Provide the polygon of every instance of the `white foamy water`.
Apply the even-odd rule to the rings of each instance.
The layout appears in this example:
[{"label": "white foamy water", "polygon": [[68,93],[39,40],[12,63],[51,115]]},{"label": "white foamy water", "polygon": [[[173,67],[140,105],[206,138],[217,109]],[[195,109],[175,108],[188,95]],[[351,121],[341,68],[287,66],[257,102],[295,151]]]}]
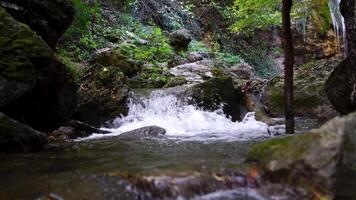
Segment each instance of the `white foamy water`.
[{"label": "white foamy water", "polygon": [[175,95],[168,95],[161,93],[153,93],[150,97],[139,101],[135,101],[131,100],[129,103],[129,112],[127,116],[117,118],[114,122],[114,128],[104,130],[109,130],[113,133],[104,135],[100,134],[94,134],[87,139],[92,139],[96,138],[121,135],[121,133],[148,126],[158,126],[163,128],[167,131],[166,135],[171,138],[189,139],[196,140],[222,139],[229,140],[246,140],[263,137],[269,137],[268,128],[267,124],[255,120],[254,113],[248,113],[241,122],[234,122],[223,114],[222,109],[214,111],[205,111],[187,103],[183,100],[179,100]]},{"label": "white foamy water", "polygon": [[[340,45],[340,41],[343,41],[344,49],[345,55],[346,53],[347,44],[346,35],[346,30],[345,21],[343,16],[341,13],[340,8],[340,4],[341,0],[329,0],[329,6],[331,14],[333,24],[335,33],[336,33],[336,43]],[[342,39],[341,37],[342,35]]]}]

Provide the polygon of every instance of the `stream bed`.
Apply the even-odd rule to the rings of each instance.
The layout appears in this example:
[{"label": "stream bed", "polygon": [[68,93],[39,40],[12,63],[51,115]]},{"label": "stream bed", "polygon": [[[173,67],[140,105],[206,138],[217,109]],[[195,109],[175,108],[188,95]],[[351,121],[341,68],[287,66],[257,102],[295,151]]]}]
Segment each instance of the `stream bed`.
[{"label": "stream bed", "polygon": [[[251,145],[259,141],[274,137],[281,130],[281,126],[271,127],[264,123],[256,121],[252,113],[248,113],[241,122],[233,122],[220,111],[209,112],[198,109],[181,101],[173,96],[161,95],[154,95],[142,101],[130,103],[130,111],[127,116],[116,119],[112,126],[104,129],[112,131],[109,135],[94,134],[90,137],[55,145],[44,152],[27,154],[12,154],[0,155],[0,199],[91,199],[95,200],[106,199],[215,199],[269,199],[255,191],[256,185],[247,178],[243,172],[248,171],[244,162],[248,151]],[[166,136],[162,138],[136,139],[118,139],[121,133],[146,126],[158,125],[167,131]],[[316,125],[312,120],[305,120],[299,119],[297,123],[300,130],[306,130]]]}]

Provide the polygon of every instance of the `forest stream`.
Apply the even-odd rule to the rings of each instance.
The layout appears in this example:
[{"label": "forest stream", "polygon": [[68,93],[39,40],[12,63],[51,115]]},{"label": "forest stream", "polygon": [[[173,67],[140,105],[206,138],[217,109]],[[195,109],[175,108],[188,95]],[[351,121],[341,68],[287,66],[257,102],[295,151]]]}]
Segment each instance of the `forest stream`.
[{"label": "forest stream", "polygon": [[[107,134],[94,134],[88,137],[77,139],[69,144],[61,144],[68,146],[64,149],[54,147],[46,152],[32,154],[2,155],[0,161],[0,198],[29,199],[125,199],[136,198],[149,199],[155,197],[155,190],[168,190],[174,180],[183,185],[193,185],[195,192],[183,189],[175,193],[160,194],[163,198],[182,199],[194,196],[194,199],[269,199],[268,194],[259,194],[257,190],[260,186],[250,186],[243,181],[246,155],[251,145],[272,137],[283,137],[284,125],[269,126],[254,119],[254,113],[247,113],[244,119],[240,122],[233,122],[219,110],[212,112],[203,110],[188,104],[171,94],[165,94],[161,91],[154,91],[149,95],[134,97],[129,102],[129,115],[118,118],[111,124],[112,128],[103,128],[113,133]],[[166,129],[166,134],[157,137],[148,135],[148,138],[142,139],[136,137],[120,138],[121,133],[149,126],[158,126]],[[216,180],[211,180],[210,174],[222,173],[222,176],[232,176],[240,185],[224,187],[225,183],[215,184]],[[297,119],[298,132],[305,131],[318,125],[314,120]],[[140,179],[149,176],[157,177],[154,183],[156,188],[137,183]],[[213,184],[212,188],[204,192],[206,185]],[[203,177],[203,183],[198,179]],[[281,194],[281,199],[287,199]],[[144,134],[135,132],[139,135]]]}]

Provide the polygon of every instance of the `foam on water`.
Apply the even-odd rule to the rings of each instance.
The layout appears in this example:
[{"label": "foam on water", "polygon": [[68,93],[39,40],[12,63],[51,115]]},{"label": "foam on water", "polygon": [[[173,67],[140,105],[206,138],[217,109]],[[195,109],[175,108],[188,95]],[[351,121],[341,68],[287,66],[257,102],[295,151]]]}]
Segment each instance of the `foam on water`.
[{"label": "foam on water", "polygon": [[268,125],[262,122],[256,121],[253,113],[248,113],[241,122],[234,122],[223,114],[222,109],[219,109],[215,111],[205,111],[194,106],[188,104],[186,100],[182,100],[173,95],[169,95],[157,92],[150,95],[148,98],[138,100],[130,100],[128,104],[129,108],[129,112],[127,116],[118,117],[114,122],[114,128],[105,130],[110,130],[113,133],[104,135],[100,134],[94,134],[87,139],[92,139],[96,138],[121,135],[121,133],[148,126],[158,126],[166,129],[168,137],[174,138],[200,140],[218,139],[233,140],[247,140],[255,138],[266,137],[271,136],[268,132]]}]

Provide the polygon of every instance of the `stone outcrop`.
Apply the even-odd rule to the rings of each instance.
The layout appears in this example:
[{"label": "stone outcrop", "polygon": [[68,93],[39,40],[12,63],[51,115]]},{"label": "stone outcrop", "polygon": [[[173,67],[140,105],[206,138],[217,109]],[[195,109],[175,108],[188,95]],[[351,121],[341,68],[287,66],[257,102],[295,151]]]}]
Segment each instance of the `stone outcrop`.
[{"label": "stone outcrop", "polygon": [[4,9],[0,8],[0,100],[0,110],[11,117],[39,130],[49,130],[55,128],[69,120],[76,105],[76,93],[77,87],[64,65],[58,61],[51,49],[44,41],[25,25],[17,21],[7,13]]},{"label": "stone outcrop", "polygon": [[8,12],[11,15],[17,20],[27,25],[34,31],[43,38],[44,41],[53,49],[56,45],[58,40],[64,33],[73,21],[74,14],[74,10],[70,1],[66,0],[4,0],[0,0],[0,6],[4,7]]}]

